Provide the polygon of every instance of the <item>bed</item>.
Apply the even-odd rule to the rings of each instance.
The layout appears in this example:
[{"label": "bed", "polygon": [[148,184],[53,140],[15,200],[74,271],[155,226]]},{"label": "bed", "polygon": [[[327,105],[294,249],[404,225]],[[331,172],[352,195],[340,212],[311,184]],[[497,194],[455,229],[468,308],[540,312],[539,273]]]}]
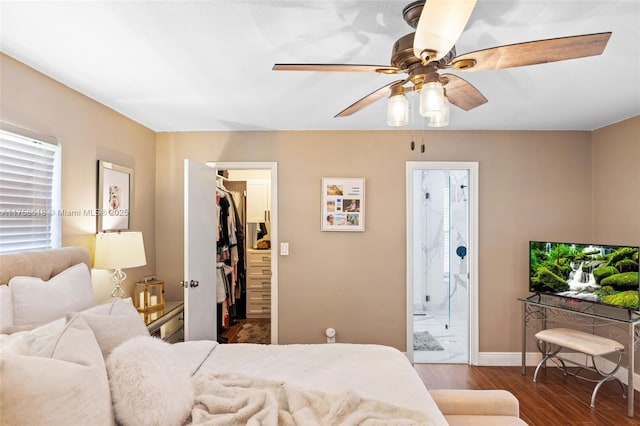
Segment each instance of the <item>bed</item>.
[{"label": "bed", "polygon": [[[0,407],[2,424],[110,425],[277,424],[359,424],[446,425],[463,418],[481,417],[483,421],[462,424],[523,424],[517,417],[517,399],[505,392],[477,394],[481,399],[468,398],[461,404],[445,393],[433,398],[404,354],[394,348],[380,345],[354,344],[296,344],[286,345],[222,344],[212,341],[195,341],[170,344],[150,336],[130,297],[93,305],[89,253],[83,248],[69,247],[45,252],[0,256],[0,368],[2,389]],[[467,413],[459,413],[461,405],[472,409]],[[443,413],[437,404],[450,406]]]}]

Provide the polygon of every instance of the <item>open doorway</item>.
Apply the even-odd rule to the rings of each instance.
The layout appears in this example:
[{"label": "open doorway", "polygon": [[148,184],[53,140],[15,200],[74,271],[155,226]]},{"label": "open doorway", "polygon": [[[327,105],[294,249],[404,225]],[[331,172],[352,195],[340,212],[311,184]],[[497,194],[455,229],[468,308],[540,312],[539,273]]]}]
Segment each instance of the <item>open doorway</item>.
[{"label": "open doorway", "polygon": [[[225,220],[220,220],[218,250],[216,258],[218,281],[225,283],[226,293],[222,303],[218,296],[219,340],[224,343],[255,343],[262,344],[277,343],[277,252],[270,249],[277,247],[277,170],[276,163],[230,163],[210,162],[206,164],[215,168],[217,177],[216,181],[219,215],[225,215],[226,204],[232,204],[236,210],[238,221],[234,224],[241,230],[236,241],[227,239],[230,232],[226,232],[232,225]],[[227,242],[231,247],[224,247]]]},{"label": "open doorway", "polygon": [[476,317],[477,293],[477,163],[455,163],[409,162],[407,166],[407,336],[408,354],[413,363],[476,363],[477,353],[477,323]]}]

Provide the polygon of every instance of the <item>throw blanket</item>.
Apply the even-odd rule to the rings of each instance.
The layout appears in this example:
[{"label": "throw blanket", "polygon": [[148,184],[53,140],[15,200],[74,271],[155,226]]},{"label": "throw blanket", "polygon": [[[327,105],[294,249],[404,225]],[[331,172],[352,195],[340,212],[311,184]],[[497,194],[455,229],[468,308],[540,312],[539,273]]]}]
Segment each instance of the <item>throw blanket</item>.
[{"label": "throw blanket", "polygon": [[335,395],[301,389],[286,383],[234,374],[207,374],[194,377],[195,393],[195,405],[191,412],[190,424],[223,425],[374,425],[426,425],[430,423],[422,413],[375,400],[363,399],[351,390]]}]

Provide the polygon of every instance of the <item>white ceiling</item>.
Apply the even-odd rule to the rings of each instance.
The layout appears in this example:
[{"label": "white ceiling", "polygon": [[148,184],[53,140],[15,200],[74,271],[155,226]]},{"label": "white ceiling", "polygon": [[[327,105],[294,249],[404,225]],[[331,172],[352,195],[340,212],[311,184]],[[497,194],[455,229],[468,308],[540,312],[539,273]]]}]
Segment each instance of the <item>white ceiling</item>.
[{"label": "white ceiling", "polygon": [[[386,125],[386,100],[381,100],[350,117],[334,118],[335,114],[372,91],[399,77],[369,73],[276,72],[271,69],[274,63],[340,63],[389,65],[393,42],[413,30],[402,20],[402,9],[412,0],[323,0],[99,1],[0,1],[0,45],[1,51],[156,131],[239,130],[365,130],[389,129]],[[487,96],[488,103],[467,112],[452,106],[450,130],[591,130],[640,114],[640,0],[480,0],[456,46],[458,54],[501,45],[548,38],[610,31],[614,32],[602,56],[511,69],[459,74]],[[426,127],[420,117],[411,122],[412,129]]]}]

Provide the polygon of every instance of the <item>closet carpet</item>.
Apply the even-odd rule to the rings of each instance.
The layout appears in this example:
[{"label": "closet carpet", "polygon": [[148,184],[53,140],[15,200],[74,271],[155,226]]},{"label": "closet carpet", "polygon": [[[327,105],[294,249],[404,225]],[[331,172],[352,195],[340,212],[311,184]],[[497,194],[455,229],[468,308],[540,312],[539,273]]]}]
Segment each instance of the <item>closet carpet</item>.
[{"label": "closet carpet", "polygon": [[227,339],[227,343],[247,343],[270,344],[271,340],[270,325],[270,318],[254,318],[252,319],[242,319],[238,320],[223,333],[223,337]]}]

